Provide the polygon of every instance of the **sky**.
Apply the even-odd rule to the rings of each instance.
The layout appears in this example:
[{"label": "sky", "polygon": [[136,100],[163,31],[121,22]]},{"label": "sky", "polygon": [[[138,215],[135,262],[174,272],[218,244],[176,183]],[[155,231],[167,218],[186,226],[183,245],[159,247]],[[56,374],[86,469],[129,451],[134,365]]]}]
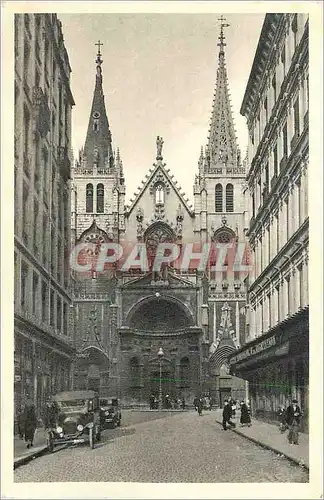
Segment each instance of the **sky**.
[{"label": "sky", "polygon": [[[58,15],[62,23],[64,38],[72,70],[71,87],[75,102],[72,115],[72,145],[75,158],[85,141],[95,82],[95,62],[97,50],[95,44],[100,38],[103,63],[103,86],[108,117],[114,148],[119,147],[123,162],[126,185],[126,202],[130,199],[155,160],[156,152],[156,135],[162,136],[164,141],[163,156],[165,162],[188,197],[193,201],[193,186],[201,145],[206,146],[211,113],[218,61],[219,14],[62,14]],[[226,61],[234,120],[237,131],[238,142],[243,155],[246,151],[247,137],[246,120],[239,113],[264,19],[264,14],[224,14],[229,27],[225,28],[226,42]]]}]

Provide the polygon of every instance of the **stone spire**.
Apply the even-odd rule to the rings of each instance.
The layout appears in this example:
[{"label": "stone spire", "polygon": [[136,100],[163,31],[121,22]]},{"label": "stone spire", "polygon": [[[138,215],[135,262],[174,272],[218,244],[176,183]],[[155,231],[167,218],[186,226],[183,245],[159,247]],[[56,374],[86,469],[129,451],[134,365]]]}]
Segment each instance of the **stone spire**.
[{"label": "stone spire", "polygon": [[103,45],[99,40],[97,44],[98,48],[96,62],[96,79],[92,105],[89,121],[87,133],[84,150],[84,162],[87,169],[91,170],[95,166],[99,169],[106,169],[113,168],[114,164],[113,155],[111,134],[105,106],[102,84],[102,70],[101,66],[103,61],[101,55],[100,46]]},{"label": "stone spire", "polygon": [[225,18],[221,15],[220,22],[220,33],[218,47],[219,45],[219,58],[216,83],[212,111],[208,141],[206,152],[206,164],[207,168],[221,167],[225,164],[232,167],[240,166],[240,154],[235,133],[234,124],[231,107],[225,58],[225,44],[224,28],[230,25],[224,22]]}]

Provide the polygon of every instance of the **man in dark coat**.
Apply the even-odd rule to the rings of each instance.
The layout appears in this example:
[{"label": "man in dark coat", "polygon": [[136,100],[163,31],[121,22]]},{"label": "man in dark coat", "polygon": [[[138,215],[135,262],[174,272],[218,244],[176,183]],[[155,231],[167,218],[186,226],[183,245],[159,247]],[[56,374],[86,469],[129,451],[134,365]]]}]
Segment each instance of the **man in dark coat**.
[{"label": "man in dark coat", "polygon": [[291,404],[287,407],[286,414],[286,422],[289,428],[288,436],[288,440],[290,444],[298,445],[299,432],[300,420],[302,414],[300,408],[296,399],[293,399]]},{"label": "man in dark coat", "polygon": [[251,420],[250,413],[249,409],[247,405],[243,400],[241,403],[241,411],[240,422],[241,426],[244,426],[246,424],[249,426],[251,426]]},{"label": "man in dark coat", "polygon": [[37,420],[35,408],[34,404],[32,402],[28,402],[25,406],[23,420],[24,418],[24,433],[25,441],[27,444],[27,448],[29,448],[33,445],[33,441],[35,432],[37,425]]},{"label": "man in dark coat", "polygon": [[232,421],[231,423],[232,410],[230,405],[228,401],[226,400],[224,401],[223,416],[223,421],[222,426],[223,424],[223,430],[227,431],[227,425],[228,423],[231,427],[235,427],[235,425]]}]

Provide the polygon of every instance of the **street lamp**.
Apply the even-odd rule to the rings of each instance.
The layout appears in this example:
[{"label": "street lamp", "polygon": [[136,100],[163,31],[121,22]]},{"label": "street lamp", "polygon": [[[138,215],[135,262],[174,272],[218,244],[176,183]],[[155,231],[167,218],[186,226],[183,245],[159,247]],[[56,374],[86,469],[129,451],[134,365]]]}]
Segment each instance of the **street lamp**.
[{"label": "street lamp", "polygon": [[162,409],[162,369],[162,359],[164,355],[164,353],[162,347],[160,347],[158,353],[157,353],[159,360],[160,375],[159,380],[159,409]]}]

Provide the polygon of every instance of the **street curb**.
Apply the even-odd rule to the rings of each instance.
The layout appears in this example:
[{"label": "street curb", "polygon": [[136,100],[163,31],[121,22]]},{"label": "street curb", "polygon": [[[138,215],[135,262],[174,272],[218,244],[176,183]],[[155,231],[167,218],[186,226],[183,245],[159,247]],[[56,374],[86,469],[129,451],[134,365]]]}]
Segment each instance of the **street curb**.
[{"label": "street curb", "polygon": [[[250,436],[248,436],[242,432],[238,429],[235,428],[230,430],[245,438],[264,448],[268,449],[276,453],[284,456],[284,457],[298,465],[300,465],[300,461],[294,457],[290,456],[290,455],[275,448],[270,445],[264,443],[257,439]],[[303,467],[309,471],[309,466],[305,463],[303,463]],[[216,419],[216,422],[222,426],[222,422]]]},{"label": "street curb", "polygon": [[40,447],[31,453],[27,455],[20,457],[14,458],[14,467],[13,465],[14,470],[22,465],[23,465],[27,463],[35,458],[40,456],[44,454],[48,449],[47,445],[43,445],[45,446]]}]

